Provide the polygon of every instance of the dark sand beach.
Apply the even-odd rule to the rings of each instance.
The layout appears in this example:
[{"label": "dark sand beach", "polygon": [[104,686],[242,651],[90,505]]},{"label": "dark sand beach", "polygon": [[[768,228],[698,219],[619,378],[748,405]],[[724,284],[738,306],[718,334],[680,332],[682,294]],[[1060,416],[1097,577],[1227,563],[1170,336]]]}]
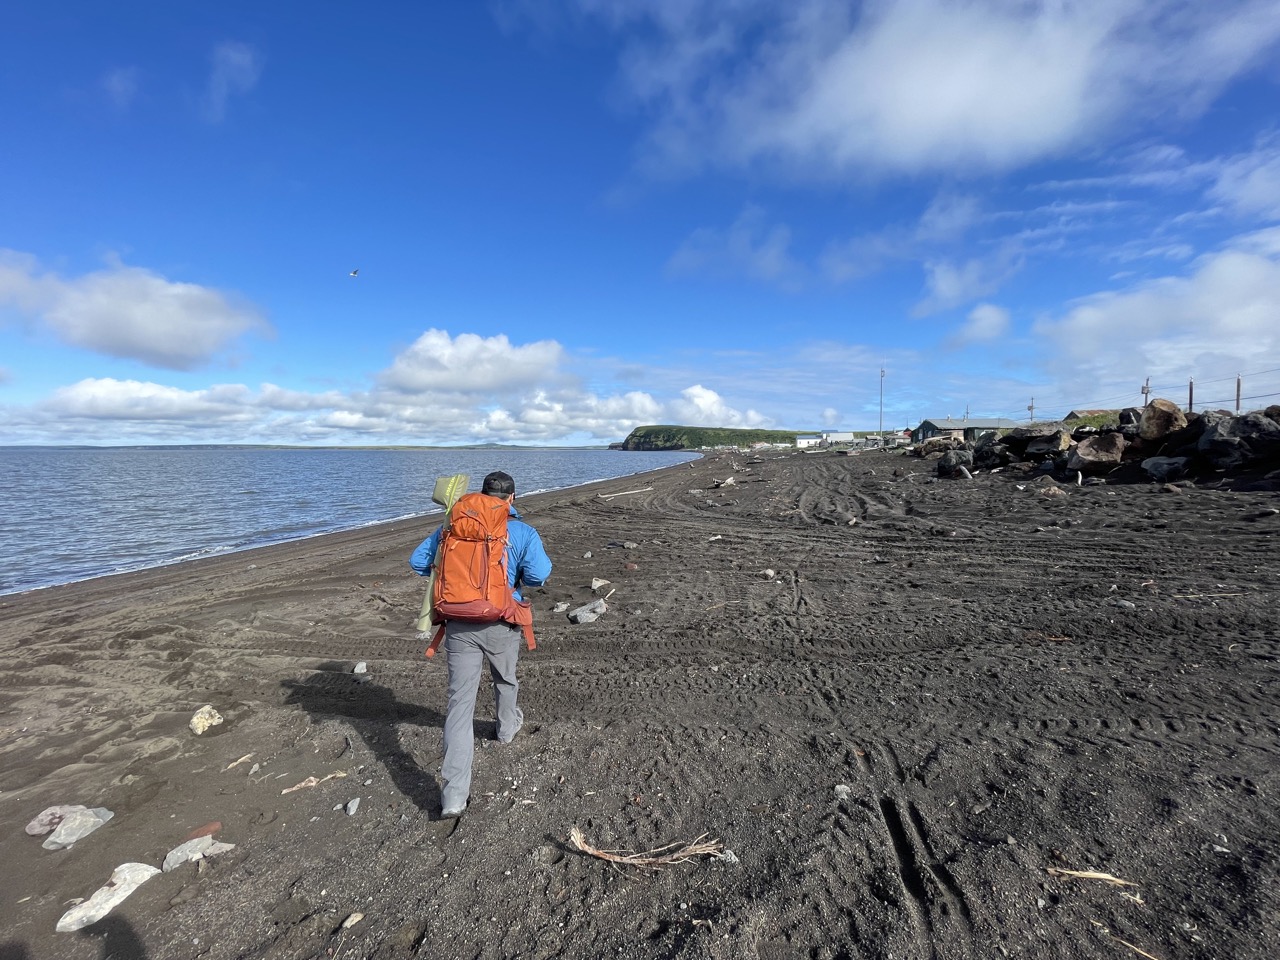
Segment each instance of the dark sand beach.
[{"label": "dark sand beach", "polygon": [[[540,647],[520,660],[525,729],[509,747],[494,743],[489,691],[481,690],[472,804],[460,821],[440,821],[438,788],[445,664],[424,659],[413,626],[425,584],[406,564],[431,522],[399,523],[0,599],[0,960],[171,958],[807,958],[1121,958],[1269,960],[1280,954],[1280,515],[1280,495],[1204,486],[1062,485],[1009,472],[933,483],[933,463],[889,453],[710,456],[690,465],[517,501],[556,562],[552,582],[533,593]],[[102,922],[77,933],[55,933],[58,917],[130,860],[159,866],[168,851],[212,820],[233,851],[153,877]],[[48,851],[23,826],[54,803],[109,807],[116,817],[68,850]],[[583,854],[568,839],[574,826],[596,848],[641,852],[705,836],[732,853],[642,871]],[[577,626],[550,608],[590,601],[592,577],[612,580],[607,614]],[[208,703],[226,720],[197,738],[186,725]],[[1050,871],[1095,871],[1122,883]]]}]

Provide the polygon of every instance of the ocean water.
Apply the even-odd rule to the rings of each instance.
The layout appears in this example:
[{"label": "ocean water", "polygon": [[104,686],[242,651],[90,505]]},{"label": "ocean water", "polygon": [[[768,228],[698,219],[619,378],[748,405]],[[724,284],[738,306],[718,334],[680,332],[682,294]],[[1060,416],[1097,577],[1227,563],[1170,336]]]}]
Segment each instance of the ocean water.
[{"label": "ocean water", "polygon": [[697,454],[560,449],[482,450],[385,450],[196,448],[53,448],[0,447],[0,595],[105,575],[161,565],[441,511],[430,499],[437,476],[468,473],[474,491],[488,472],[504,469],[516,479],[518,496],[653,470],[693,459]]}]

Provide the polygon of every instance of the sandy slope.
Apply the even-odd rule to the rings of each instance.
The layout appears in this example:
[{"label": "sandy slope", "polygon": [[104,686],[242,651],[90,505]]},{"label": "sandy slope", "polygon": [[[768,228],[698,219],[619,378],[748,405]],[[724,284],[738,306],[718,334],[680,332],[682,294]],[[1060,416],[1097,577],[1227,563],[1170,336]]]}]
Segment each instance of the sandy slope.
[{"label": "sandy slope", "polygon": [[[430,527],[397,524],[0,600],[0,864],[0,958],[376,957],[1053,958],[1271,958],[1279,953],[1280,638],[1276,624],[1280,546],[1278,495],[1150,485],[1064,487],[1005,474],[931,483],[931,463],[884,454],[727,457],[521,501],[557,564],[552,583],[535,594],[541,649],[521,660],[526,729],[512,746],[497,746],[482,693],[472,809],[457,823],[437,820],[443,663],[424,661],[412,627],[424,583],[408,571],[406,557]],[[154,878],[104,922],[78,935],[52,932],[69,899],[88,896],[123,861],[157,863],[193,829],[217,819],[234,852]],[[566,841],[575,824],[595,846],[635,851],[710,834],[737,860],[704,859],[643,874],[582,855]],[[48,852],[21,827],[51,803],[107,805],[117,818],[68,851]],[[555,601],[587,602],[593,575],[614,581],[609,613],[577,627],[549,611]],[[197,739],[185,723],[206,702],[228,721]],[[1050,875],[1048,868],[1104,871],[1134,886]],[[336,772],[347,775],[285,795],[282,789]],[[367,683],[350,674],[358,659],[370,664]],[[334,808],[361,796],[355,816]],[[607,500],[598,494],[653,487]]]}]

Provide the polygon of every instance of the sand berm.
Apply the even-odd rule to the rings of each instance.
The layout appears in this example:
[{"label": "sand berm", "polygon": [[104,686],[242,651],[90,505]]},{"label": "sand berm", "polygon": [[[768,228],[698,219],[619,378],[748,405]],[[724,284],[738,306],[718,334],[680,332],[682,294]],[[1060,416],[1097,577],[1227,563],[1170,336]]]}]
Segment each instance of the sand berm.
[{"label": "sand berm", "polygon": [[[932,464],[888,452],[709,456],[692,464],[518,500],[556,562],[551,583],[533,592],[540,646],[520,660],[525,729],[509,747],[494,743],[489,691],[481,690],[472,804],[460,822],[437,818],[445,664],[425,659],[413,628],[424,586],[406,560],[433,522],[400,522],[166,568],[0,598],[0,960],[124,958],[554,958],[1121,958],[1269,960],[1280,954],[1280,576],[1280,497],[1211,485],[1065,485],[1004,473],[935,481]],[[215,821],[232,851],[153,877],[102,921],[77,933],[54,933],[58,918],[128,861],[155,865],[193,832]],[[68,850],[48,851],[22,828],[53,803],[108,807],[116,817]],[[569,839],[574,828],[596,849],[638,853],[701,838],[732,854],[639,870],[581,852]],[[573,625],[552,607],[608,594],[608,612],[595,623]],[[197,738],[187,720],[206,703],[226,719]]]}]

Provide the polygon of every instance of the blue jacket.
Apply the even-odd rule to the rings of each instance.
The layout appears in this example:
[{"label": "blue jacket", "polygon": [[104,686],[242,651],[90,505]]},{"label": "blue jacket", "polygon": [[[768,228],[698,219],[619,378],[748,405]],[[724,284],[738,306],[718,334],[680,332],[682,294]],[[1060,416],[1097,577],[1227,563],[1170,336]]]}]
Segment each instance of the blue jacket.
[{"label": "blue jacket", "polygon": [[[507,567],[509,581],[515,592],[516,599],[523,600],[517,589],[518,585],[541,586],[551,574],[552,564],[535,529],[523,521],[513,506],[509,510],[508,530]],[[415,549],[409,561],[411,568],[421,576],[428,576],[432,569],[441,533],[442,527],[435,531]]]}]

